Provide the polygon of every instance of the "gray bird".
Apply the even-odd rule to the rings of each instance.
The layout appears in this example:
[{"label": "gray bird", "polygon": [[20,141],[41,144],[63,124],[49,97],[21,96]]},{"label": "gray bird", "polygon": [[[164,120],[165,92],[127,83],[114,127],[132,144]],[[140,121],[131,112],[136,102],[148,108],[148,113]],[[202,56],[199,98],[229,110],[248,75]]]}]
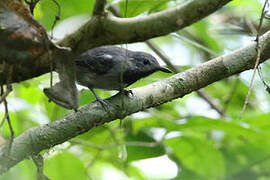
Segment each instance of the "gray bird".
[{"label": "gray bird", "polygon": [[112,90],[125,91],[124,89],[138,80],[147,76],[157,71],[162,71],[168,73],[172,72],[168,69],[160,66],[156,59],[151,55],[145,52],[131,51],[123,48],[111,46],[102,46],[87,51],[76,58],[76,72],[77,80],[78,84],[88,87],[92,92],[95,96],[98,101],[102,104],[108,104],[98,96],[93,89],[98,88],[96,89]]}]

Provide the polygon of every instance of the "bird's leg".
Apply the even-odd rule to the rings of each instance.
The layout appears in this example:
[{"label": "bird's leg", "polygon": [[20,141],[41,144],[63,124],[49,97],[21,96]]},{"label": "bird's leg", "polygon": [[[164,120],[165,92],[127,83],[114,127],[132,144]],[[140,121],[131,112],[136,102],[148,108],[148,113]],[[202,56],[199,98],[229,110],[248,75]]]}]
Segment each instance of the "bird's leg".
[{"label": "bird's leg", "polygon": [[92,88],[89,88],[96,98],[97,101],[101,103],[101,104],[104,108],[108,106],[109,106],[109,102],[107,102],[107,101],[102,99],[102,98],[98,96]]}]

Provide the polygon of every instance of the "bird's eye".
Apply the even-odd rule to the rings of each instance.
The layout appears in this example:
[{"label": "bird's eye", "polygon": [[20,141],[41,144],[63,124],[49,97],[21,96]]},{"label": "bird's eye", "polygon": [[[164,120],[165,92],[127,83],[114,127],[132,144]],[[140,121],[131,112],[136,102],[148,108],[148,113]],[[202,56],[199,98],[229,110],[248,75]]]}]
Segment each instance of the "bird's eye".
[{"label": "bird's eye", "polygon": [[149,61],[145,59],[143,62],[144,66],[145,65],[149,64]]}]

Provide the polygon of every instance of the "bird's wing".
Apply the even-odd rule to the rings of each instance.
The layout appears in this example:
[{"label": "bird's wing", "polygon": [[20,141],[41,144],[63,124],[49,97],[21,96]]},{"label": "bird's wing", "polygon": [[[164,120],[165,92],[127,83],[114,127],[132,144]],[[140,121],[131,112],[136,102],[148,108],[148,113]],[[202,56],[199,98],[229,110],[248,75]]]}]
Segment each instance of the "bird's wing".
[{"label": "bird's wing", "polygon": [[115,62],[113,59],[115,58],[114,55],[102,52],[103,53],[95,52],[87,52],[76,58],[75,62],[78,68],[87,68],[88,71],[101,75],[106,73],[111,69],[112,69],[115,63]]}]

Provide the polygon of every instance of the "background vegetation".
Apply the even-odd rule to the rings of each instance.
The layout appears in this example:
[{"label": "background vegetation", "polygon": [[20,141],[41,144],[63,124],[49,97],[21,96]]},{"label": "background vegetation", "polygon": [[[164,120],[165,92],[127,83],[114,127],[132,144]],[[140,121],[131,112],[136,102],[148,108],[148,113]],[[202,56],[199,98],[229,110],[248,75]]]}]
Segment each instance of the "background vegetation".
[{"label": "background vegetation", "polygon": [[[47,176],[54,180],[95,179],[134,179],[138,180],[151,179],[216,180],[270,180],[270,97],[259,78],[255,79],[255,87],[252,93],[248,107],[241,118],[240,114],[248,89],[252,70],[210,85],[204,89],[210,99],[224,113],[219,113],[195,93],[154,108],[132,115],[122,120],[118,120],[93,129],[86,133],[42,153],[45,159],[44,171]],[[262,5],[258,0],[234,0],[220,10],[200,21],[178,32],[172,33],[166,36],[153,39],[153,43],[158,46],[177,68],[184,70],[243,46],[247,43],[256,40],[251,27],[259,21]],[[8,97],[10,116],[16,137],[29,128],[60,119],[72,112],[48,102],[48,100],[41,90],[49,85],[49,74],[40,77],[15,84],[13,92]],[[69,30],[78,25],[90,16],[95,2],[91,0],[80,0],[74,1],[58,0],[61,7],[61,19],[54,31],[54,38],[59,38]],[[111,0],[108,6],[113,5],[119,7],[122,15],[127,17],[142,16],[172,7],[184,2],[186,0]],[[32,160],[24,160],[2,176],[0,180],[30,180],[36,178],[36,168]],[[35,17],[50,31],[58,10],[56,5],[50,0],[42,0],[38,4],[34,12]],[[164,73],[156,73],[134,84],[131,88],[145,85],[168,76]],[[126,46],[132,50],[142,50],[150,53],[159,58],[144,42]],[[95,100],[91,93],[87,90],[81,90],[80,106]],[[270,65],[268,61],[260,66],[266,82],[270,80]],[[8,138],[10,133],[6,122],[1,129],[1,137]],[[109,97],[116,92],[97,91],[103,97]],[[2,106],[1,106],[1,117],[5,114]]]}]

